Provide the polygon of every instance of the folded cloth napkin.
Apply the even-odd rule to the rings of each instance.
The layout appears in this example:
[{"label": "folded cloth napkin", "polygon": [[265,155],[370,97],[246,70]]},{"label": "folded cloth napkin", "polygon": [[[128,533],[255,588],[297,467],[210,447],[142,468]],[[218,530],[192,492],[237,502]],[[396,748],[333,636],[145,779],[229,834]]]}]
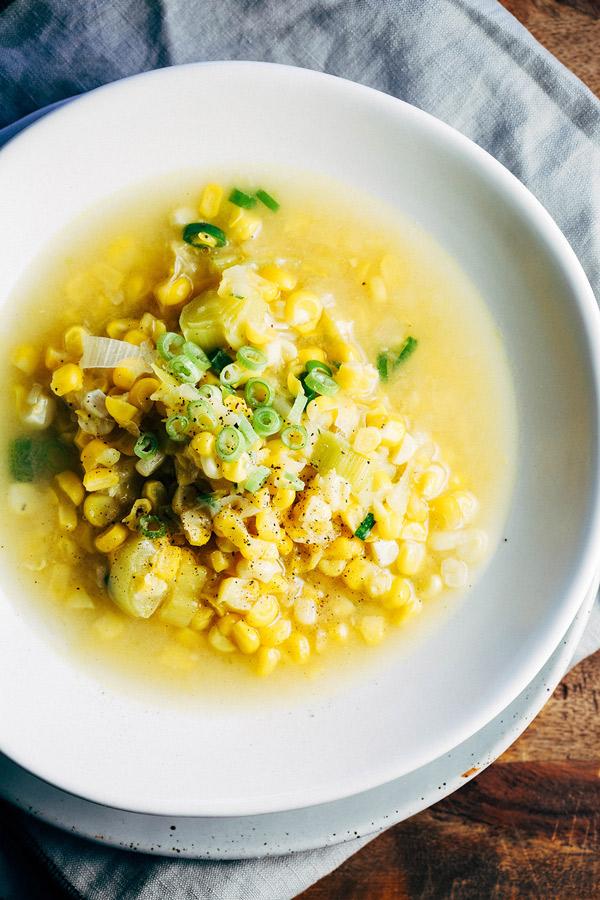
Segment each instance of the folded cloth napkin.
[{"label": "folded cloth napkin", "polygon": [[[152,3],[127,0],[80,4],[64,0],[13,0],[0,15],[0,127],[41,107],[115,79],[160,66],[213,59],[250,59],[280,62],[322,70],[370,85],[413,103],[453,125],[489,151],[520,178],[550,211],[575,249],[598,296],[600,287],[600,104],[588,89],[538,44],[495,0],[272,0],[156,0]],[[270,859],[226,862],[168,860],[106,849],[15,814],[15,826],[69,894],[91,900],[187,900],[193,898],[282,900],[296,895],[365,845],[369,837],[321,850]],[[576,655],[576,661],[600,647],[600,614],[598,605]],[[0,897],[24,897],[11,876],[11,858],[0,850]]]}]

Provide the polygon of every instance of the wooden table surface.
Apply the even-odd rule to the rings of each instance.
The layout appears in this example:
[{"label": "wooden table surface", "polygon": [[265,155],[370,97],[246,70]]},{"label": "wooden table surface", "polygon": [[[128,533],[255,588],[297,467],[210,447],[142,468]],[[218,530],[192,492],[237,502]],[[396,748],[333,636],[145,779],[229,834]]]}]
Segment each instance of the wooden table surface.
[{"label": "wooden table surface", "polygon": [[[600,652],[581,663],[564,679],[542,712],[517,742],[491,767],[452,796],[379,836],[338,869],[302,895],[302,900],[435,900],[446,897],[461,900],[536,898],[559,900],[586,900],[600,897]],[[600,0],[502,0],[504,6],[548,49],[600,96]]]}]

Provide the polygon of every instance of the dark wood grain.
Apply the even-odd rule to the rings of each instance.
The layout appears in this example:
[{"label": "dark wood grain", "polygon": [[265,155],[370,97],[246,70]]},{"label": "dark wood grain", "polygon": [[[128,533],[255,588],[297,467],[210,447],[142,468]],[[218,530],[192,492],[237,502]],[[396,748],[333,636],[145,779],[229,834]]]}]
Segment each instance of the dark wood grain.
[{"label": "dark wood grain", "polygon": [[446,898],[465,900],[550,898],[562,900],[586,900],[600,897],[600,652],[585,660],[564,679],[543,711],[516,743],[488,770],[444,801],[382,834],[335,872],[302,895],[303,900],[435,900]]}]

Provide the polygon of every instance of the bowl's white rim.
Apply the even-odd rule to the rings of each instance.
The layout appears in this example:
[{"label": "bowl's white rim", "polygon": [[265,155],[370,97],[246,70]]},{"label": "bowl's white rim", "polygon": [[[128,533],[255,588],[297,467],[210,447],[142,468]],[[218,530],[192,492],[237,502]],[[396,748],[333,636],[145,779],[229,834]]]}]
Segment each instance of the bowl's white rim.
[{"label": "bowl's white rim", "polygon": [[100,86],[51,111],[10,140],[0,152],[0,166],[3,154],[13,152],[35,132],[40,132],[52,121],[76,114],[86,105],[93,105],[95,94],[124,90],[129,82],[169,77],[173,72],[223,68],[277,70],[281,76],[304,79],[307,84],[326,81],[345,96],[362,95],[392,115],[402,106],[403,115],[416,119],[447,146],[452,147],[492,179],[513,207],[521,208],[530,228],[537,233],[561,268],[572,289],[587,341],[588,360],[595,399],[594,409],[592,458],[595,463],[595,475],[590,494],[593,500],[582,528],[579,556],[575,561],[576,573],[560,607],[534,642],[528,656],[512,667],[502,688],[473,712],[462,717],[459,725],[428,741],[428,751],[412,762],[399,766],[392,761],[373,761],[370,768],[328,791],[279,794],[265,805],[257,807],[255,801],[245,802],[243,798],[215,803],[198,811],[195,799],[178,798],[173,805],[155,802],[151,804],[95,791],[77,782],[76,774],[43,770],[37,762],[30,762],[27,747],[11,747],[10,736],[2,735],[0,741],[2,752],[24,768],[63,790],[112,808],[157,815],[208,816],[256,815],[330,802],[368,790],[425,765],[461,743],[483,727],[509,705],[533,679],[554,651],[573,620],[598,566],[600,554],[600,312],[594,294],[576,254],[547,210],[515,176],[486,151],[451,126],[411,104],[377,90],[339,77],[308,69],[281,64],[240,60],[201,62],[152,70]]}]

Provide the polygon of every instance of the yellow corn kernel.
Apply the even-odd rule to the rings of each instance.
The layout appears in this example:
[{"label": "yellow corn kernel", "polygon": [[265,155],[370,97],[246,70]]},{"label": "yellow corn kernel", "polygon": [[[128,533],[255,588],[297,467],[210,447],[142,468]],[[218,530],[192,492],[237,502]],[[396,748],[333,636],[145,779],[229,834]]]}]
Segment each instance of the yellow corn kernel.
[{"label": "yellow corn kernel", "polygon": [[108,396],[106,399],[106,409],[110,416],[122,427],[132,423],[139,415],[139,410],[132,404],[127,401],[121,396]]},{"label": "yellow corn kernel", "polygon": [[255,523],[258,536],[262,539],[277,542],[282,538],[282,529],[275,513],[270,509],[264,509],[257,513],[255,519]]},{"label": "yellow corn kernel", "polygon": [[339,643],[346,643],[350,636],[350,626],[345,622],[339,622],[329,628],[326,635]]},{"label": "yellow corn kernel", "polygon": [[287,387],[290,394],[294,397],[298,396],[299,393],[303,392],[303,387],[301,382],[296,376],[293,372],[289,372],[287,379]]},{"label": "yellow corn kernel", "polygon": [[310,291],[304,290],[299,290],[290,294],[286,301],[285,312],[286,321],[302,334],[308,334],[312,332],[316,329],[322,313],[323,307],[321,302],[317,295]]},{"label": "yellow corn kernel", "polygon": [[85,492],[81,480],[77,474],[69,470],[65,470],[55,477],[55,481],[60,489],[75,506],[79,506],[83,501],[85,496]]},{"label": "yellow corn kernel", "polygon": [[376,370],[372,366],[358,362],[342,362],[335,379],[341,388],[355,395],[362,397],[366,396],[372,392],[376,385],[378,376]]},{"label": "yellow corn kernel", "polygon": [[218,573],[225,571],[228,567],[230,563],[230,557],[218,549],[210,554],[210,562],[214,571]]},{"label": "yellow corn kernel", "polygon": [[275,508],[281,510],[286,510],[293,504],[296,497],[296,492],[290,488],[278,488],[274,494],[272,503]]},{"label": "yellow corn kernel", "polygon": [[307,627],[311,627],[316,625],[318,613],[316,601],[310,596],[302,595],[295,600],[294,607],[294,618],[298,624]]},{"label": "yellow corn kernel", "polygon": [[66,531],[73,531],[77,528],[78,521],[76,508],[72,502],[66,497],[60,497],[58,505],[58,518],[60,528]]},{"label": "yellow corn kernel", "polygon": [[221,617],[216,624],[220,632],[227,637],[230,637],[234,626],[240,619],[239,616],[229,612]]},{"label": "yellow corn kernel", "polygon": [[325,362],[327,358],[325,353],[320,347],[313,346],[312,346],[299,350],[297,359],[300,364],[304,365],[307,361],[314,360]]},{"label": "yellow corn kernel", "polygon": [[286,556],[292,552],[294,546],[291,538],[286,534],[282,533],[277,543],[277,548],[281,556]]},{"label": "yellow corn kernel", "polygon": [[344,619],[353,615],[356,611],[356,606],[349,598],[341,596],[335,599],[331,602],[330,607],[332,615],[337,619]]},{"label": "yellow corn kernel", "polygon": [[125,391],[129,390],[132,387],[139,375],[139,368],[136,360],[125,360],[120,364],[114,368],[112,378],[115,386]]},{"label": "yellow corn kernel", "polygon": [[57,396],[61,397],[71,392],[81,390],[83,383],[83,372],[80,367],[72,363],[67,363],[54,371],[51,382],[51,389]]},{"label": "yellow corn kernel", "polygon": [[423,600],[431,600],[440,594],[443,589],[443,581],[439,574],[432,573],[419,588],[419,592]]},{"label": "yellow corn kernel", "polygon": [[256,214],[239,208],[232,216],[230,220],[230,232],[234,238],[240,241],[244,241],[251,240],[258,236],[262,228],[262,219]]},{"label": "yellow corn kernel", "polygon": [[145,332],[138,328],[132,329],[126,332],[123,338],[124,341],[133,345],[139,346],[148,340],[148,337]]},{"label": "yellow corn kernel", "polygon": [[167,500],[167,494],[166,489],[162,482],[155,480],[149,480],[144,483],[142,490],[142,497],[150,501],[152,507],[152,511],[155,512],[162,506],[166,504]]},{"label": "yellow corn kernel", "polygon": [[167,331],[165,323],[147,311],[142,316],[140,320],[140,329],[156,343],[159,337]]},{"label": "yellow corn kernel", "polygon": [[233,639],[242,653],[249,655],[256,652],[260,645],[260,637],[259,632],[244,621],[240,620],[233,625],[232,634]]},{"label": "yellow corn kernel", "polygon": [[94,439],[93,436],[88,434],[80,429],[78,429],[74,439],[74,443],[77,448],[81,450]]},{"label": "yellow corn kernel", "polygon": [[283,575],[280,574],[273,577],[265,586],[265,590],[281,595],[287,596],[289,592],[289,584]]},{"label": "yellow corn kernel", "polygon": [[251,322],[247,322],[245,328],[247,338],[250,343],[258,346],[262,346],[268,343],[271,339],[273,335],[272,329],[265,327],[259,327]]},{"label": "yellow corn kernel", "polygon": [[136,319],[129,318],[127,319],[115,319],[110,321],[106,326],[106,332],[109,337],[115,339],[122,339],[126,332],[130,330],[138,327],[139,323]]},{"label": "yellow corn kernel", "polygon": [[350,538],[342,536],[337,538],[331,543],[327,549],[327,554],[332,558],[338,558],[346,561],[360,556],[364,555],[364,546],[363,542],[356,538]]},{"label": "yellow corn kernel", "polygon": [[355,450],[361,453],[369,453],[377,449],[381,440],[381,435],[379,429],[372,427],[365,427],[359,429],[355,437],[353,445]]},{"label": "yellow corn kernel", "polygon": [[385,621],[384,616],[370,615],[362,617],[358,624],[358,629],[363,638],[368,645],[374,645],[378,644],[383,640],[385,633]]},{"label": "yellow corn kernel", "polygon": [[257,664],[257,674],[264,677],[270,675],[275,669],[280,661],[281,655],[280,651],[276,648],[272,647],[261,647],[258,651],[256,656]]},{"label": "yellow corn kernel", "polygon": [[243,482],[248,477],[250,469],[250,456],[246,453],[242,453],[238,460],[230,462],[223,462],[222,465],[223,476],[228,480],[237,483]]},{"label": "yellow corn kernel", "polygon": [[[296,286],[298,280],[296,274],[289,270],[273,264],[267,264],[260,269],[260,275],[277,286],[281,291],[292,291]],[[317,357],[308,357],[312,359]]]},{"label": "yellow corn kernel", "polygon": [[213,625],[208,634],[208,642],[215,650],[221,653],[230,653],[234,652],[236,648],[234,643],[220,631],[218,627]]},{"label": "yellow corn kernel", "polygon": [[401,538],[404,540],[409,540],[421,542],[427,541],[428,533],[428,527],[427,522],[418,522],[410,521],[405,523],[402,529]]},{"label": "yellow corn kernel", "polygon": [[84,339],[88,334],[87,330],[80,326],[72,326],[65,332],[64,339],[65,348],[68,354],[78,360],[83,355],[84,343]]},{"label": "yellow corn kernel", "polygon": [[383,599],[383,606],[387,609],[398,609],[411,602],[414,595],[414,587],[411,581],[406,578],[398,576],[393,576],[391,588],[387,595]]},{"label": "yellow corn kernel", "polygon": [[134,272],[127,277],[123,285],[123,290],[125,298],[129,303],[131,303],[141,299],[147,292],[149,286],[146,278],[142,273]]},{"label": "yellow corn kernel", "polygon": [[12,364],[26,375],[33,375],[40,363],[40,355],[38,350],[31,344],[23,344],[16,347],[13,351],[11,357]]},{"label": "yellow corn kernel", "polygon": [[475,496],[469,491],[457,491],[445,494],[435,500],[432,506],[436,519],[442,527],[452,530],[456,530],[469,523],[474,519],[478,509],[478,502]]},{"label": "yellow corn kernel", "polygon": [[378,429],[382,428],[388,420],[389,416],[389,412],[384,406],[377,405],[369,410],[366,414],[366,423],[368,427],[374,427]]},{"label": "yellow corn kernel", "polygon": [[128,401],[136,407],[144,412],[148,412],[152,406],[151,396],[160,386],[158,379],[151,377],[143,377],[136,381],[129,391],[128,397]]},{"label": "yellow corn kernel", "polygon": [[218,214],[221,204],[223,196],[223,189],[219,184],[213,183],[209,183],[204,188],[200,199],[199,208],[199,214],[207,218],[213,218]]},{"label": "yellow corn kernel", "polygon": [[119,482],[119,477],[117,472],[109,468],[97,467],[87,471],[83,479],[83,484],[87,492],[103,491],[116,486]]},{"label": "yellow corn kernel", "polygon": [[381,429],[381,443],[385,446],[391,447],[399,445],[402,441],[406,433],[406,426],[403,420],[396,418],[388,418],[388,420]]},{"label": "yellow corn kernel", "polygon": [[373,574],[373,564],[369,561],[365,559],[357,559],[350,560],[345,569],[343,576],[345,582],[351,590],[358,592],[366,592],[367,585]]},{"label": "yellow corn kernel", "polygon": [[68,362],[68,355],[64,352],[60,351],[50,345],[45,351],[44,360],[45,367],[50,371],[54,371]]},{"label": "yellow corn kernel", "polygon": [[261,627],[260,632],[261,640],[264,645],[273,647],[282,643],[288,639],[292,632],[292,624],[290,620],[284,617],[280,617],[268,626]]},{"label": "yellow corn kernel", "polygon": [[296,632],[290,636],[286,644],[286,648],[289,652],[294,662],[301,664],[306,662],[310,656],[311,651],[310,642],[307,636]]},{"label": "yellow corn kernel", "polygon": [[328,349],[328,354],[329,358],[343,363],[355,361],[358,359],[358,354],[356,350],[349,342],[340,339],[330,342]]},{"label": "yellow corn kernel", "polygon": [[110,446],[103,440],[96,438],[86,444],[81,453],[81,461],[84,469],[88,470],[100,466],[113,466],[120,460],[120,452],[115,448]]},{"label": "yellow corn kernel", "polygon": [[214,617],[214,611],[209,607],[200,607],[191,620],[189,627],[198,632],[206,630],[206,629],[212,621]]},{"label": "yellow corn kernel", "polygon": [[173,307],[182,305],[188,298],[192,291],[193,287],[192,283],[189,277],[185,275],[181,275],[173,280],[170,279],[156,286],[155,291],[156,298],[161,306],[166,307]]},{"label": "yellow corn kernel", "polygon": [[325,558],[320,560],[317,567],[321,573],[329,577],[335,578],[340,576],[346,567],[346,561],[342,559],[331,559]]},{"label": "yellow corn kernel", "polygon": [[340,515],[344,523],[353,533],[357,530],[363,519],[366,511],[357,503],[349,503],[347,507],[340,512]]},{"label": "yellow corn kernel", "polygon": [[424,562],[426,554],[425,544],[412,541],[403,541],[400,545],[399,553],[395,565],[398,572],[403,575],[412,576],[418,573]]},{"label": "yellow corn kernel", "polygon": [[401,514],[392,511],[379,512],[377,516],[377,532],[379,537],[384,540],[398,540],[401,536],[404,522]]},{"label": "yellow corn kernel", "polygon": [[152,572],[156,577],[165,581],[169,584],[173,584],[177,577],[182,561],[182,549],[177,546],[166,543],[162,544],[152,562]]},{"label": "yellow corn kernel", "polygon": [[251,411],[248,406],[242,398],[235,394],[227,394],[223,399],[223,403],[226,407],[228,409],[234,412],[241,413],[247,416],[251,416]]},{"label": "yellow corn kernel", "polygon": [[95,541],[95,547],[99,552],[107,554],[112,552],[122,545],[128,537],[129,533],[128,529],[122,524],[118,523],[111,526],[99,535]]},{"label": "yellow corn kernel", "polygon": [[248,624],[256,628],[263,628],[273,624],[279,613],[279,607],[276,598],[271,594],[264,594],[256,600],[252,607],[245,617]]},{"label": "yellow corn kernel", "polygon": [[113,498],[107,495],[95,495],[86,497],[83,508],[84,515],[88,522],[95,527],[105,527],[118,515],[118,502]]},{"label": "yellow corn kernel", "polygon": [[407,603],[396,609],[392,610],[389,614],[389,621],[395,626],[399,626],[404,624],[406,620],[412,616],[421,612],[423,604],[419,598],[414,593]]},{"label": "yellow corn kernel", "polygon": [[205,431],[195,436],[190,443],[191,449],[201,456],[209,456],[213,454],[215,445],[215,438],[212,433]]},{"label": "yellow corn kernel", "polygon": [[222,580],[219,586],[218,597],[219,602],[223,604],[230,609],[237,612],[245,612],[251,609],[253,604],[257,598],[259,589],[258,582],[251,579],[232,577],[227,577]]},{"label": "yellow corn kernel", "polygon": [[425,500],[416,493],[412,492],[409,497],[407,508],[407,517],[412,521],[421,523],[427,520],[429,513],[429,506],[426,500]]}]

